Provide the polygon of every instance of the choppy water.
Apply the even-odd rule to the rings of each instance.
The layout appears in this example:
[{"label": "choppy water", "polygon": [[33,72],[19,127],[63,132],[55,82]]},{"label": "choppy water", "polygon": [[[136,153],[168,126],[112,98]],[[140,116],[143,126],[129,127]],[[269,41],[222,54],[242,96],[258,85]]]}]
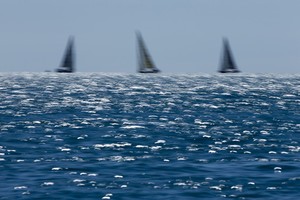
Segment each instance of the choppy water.
[{"label": "choppy water", "polygon": [[86,74],[22,73],[20,74],[0,74],[0,199],[255,199],[300,199],[300,173],[300,75],[236,75],[232,76],[214,75],[135,75],[109,74]]}]

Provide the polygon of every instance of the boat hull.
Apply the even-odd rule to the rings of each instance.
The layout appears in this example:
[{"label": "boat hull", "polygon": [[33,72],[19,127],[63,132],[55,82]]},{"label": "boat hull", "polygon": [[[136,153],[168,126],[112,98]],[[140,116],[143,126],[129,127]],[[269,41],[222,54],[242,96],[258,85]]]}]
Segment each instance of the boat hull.
[{"label": "boat hull", "polygon": [[219,73],[238,73],[241,71],[237,70],[220,70]]},{"label": "boat hull", "polygon": [[56,72],[59,73],[73,73],[73,71],[61,69],[57,69]]},{"label": "boat hull", "polygon": [[157,69],[153,70],[149,71],[151,70],[140,70],[137,72],[142,73],[160,73],[160,70]]}]

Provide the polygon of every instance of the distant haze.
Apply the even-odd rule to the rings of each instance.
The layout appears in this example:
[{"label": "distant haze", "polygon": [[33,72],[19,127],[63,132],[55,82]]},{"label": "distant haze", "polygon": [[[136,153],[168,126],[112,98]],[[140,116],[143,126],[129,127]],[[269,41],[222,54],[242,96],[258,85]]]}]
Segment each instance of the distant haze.
[{"label": "distant haze", "polygon": [[300,0],[250,0],[246,1],[238,0],[50,0],[46,1],[36,0],[2,0],[0,4],[0,22],[1,26],[0,41],[0,71],[5,72],[15,71],[42,72],[46,70],[53,70],[59,66],[65,49],[68,38],[72,34],[75,38],[76,66],[77,72],[119,72],[132,73],[136,72],[136,50],[135,31],[140,30],[156,65],[165,73],[215,73],[219,65],[222,37],[228,37],[237,64],[241,71],[252,73],[300,73]]}]

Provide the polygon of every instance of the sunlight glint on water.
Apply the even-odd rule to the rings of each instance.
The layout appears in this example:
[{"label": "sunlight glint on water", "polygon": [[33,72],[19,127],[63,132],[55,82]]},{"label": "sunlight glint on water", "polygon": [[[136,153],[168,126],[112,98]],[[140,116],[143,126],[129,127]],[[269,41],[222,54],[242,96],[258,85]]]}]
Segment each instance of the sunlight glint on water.
[{"label": "sunlight glint on water", "polygon": [[68,74],[40,73],[21,73],[17,74],[0,74],[0,162],[1,176],[0,199],[82,199],[222,199],[226,198],[249,199],[257,198],[274,199],[287,193],[290,199],[299,197],[300,175],[299,170],[300,90],[300,75],[225,75],[137,75],[84,73]]}]

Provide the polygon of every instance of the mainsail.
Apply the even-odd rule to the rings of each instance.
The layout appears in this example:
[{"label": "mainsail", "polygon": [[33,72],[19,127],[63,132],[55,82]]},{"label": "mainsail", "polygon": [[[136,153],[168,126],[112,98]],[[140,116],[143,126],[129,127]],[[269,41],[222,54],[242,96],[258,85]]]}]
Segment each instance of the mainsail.
[{"label": "mainsail", "polygon": [[230,47],[228,40],[225,37],[223,40],[223,54],[221,60],[220,68],[219,72],[222,73],[235,73],[240,72],[237,68],[237,66],[234,60]]},{"label": "mainsail", "polygon": [[161,71],[155,66],[155,65],[146,47],[142,37],[140,33],[138,32],[136,32],[137,38],[137,44],[138,52],[137,50],[138,62],[138,72],[141,73],[157,73]]},{"label": "mainsail", "polygon": [[71,73],[75,71],[74,66],[75,65],[74,60],[74,41],[73,37],[70,37],[65,51],[65,54],[61,63],[61,65],[56,71],[56,72],[63,73]]}]

